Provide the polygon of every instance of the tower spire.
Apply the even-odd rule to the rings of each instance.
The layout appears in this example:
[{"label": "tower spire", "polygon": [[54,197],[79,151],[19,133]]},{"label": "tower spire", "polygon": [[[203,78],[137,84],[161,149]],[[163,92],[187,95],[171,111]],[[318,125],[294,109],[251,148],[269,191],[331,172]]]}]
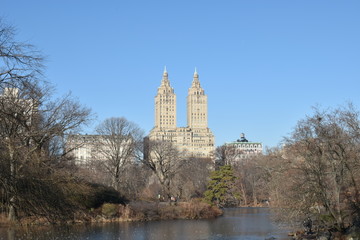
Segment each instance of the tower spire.
[{"label": "tower spire", "polygon": [[163,84],[168,85],[170,84],[168,78],[168,73],[166,67],[165,65],[162,79],[162,85],[165,85]]},{"label": "tower spire", "polygon": [[199,77],[196,66],[194,72],[194,78],[198,78]]},{"label": "tower spire", "polygon": [[200,87],[199,75],[197,71],[197,69],[195,66],[195,70],[194,72],[192,86],[195,87]]}]

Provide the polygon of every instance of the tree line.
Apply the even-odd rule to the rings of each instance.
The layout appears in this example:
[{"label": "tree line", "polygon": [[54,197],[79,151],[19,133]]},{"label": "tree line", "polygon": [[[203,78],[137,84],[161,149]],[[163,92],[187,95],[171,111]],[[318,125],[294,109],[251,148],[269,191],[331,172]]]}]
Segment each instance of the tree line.
[{"label": "tree line", "polygon": [[[94,149],[88,159],[83,161],[79,170],[79,174],[84,178],[97,183],[110,186],[125,195],[128,200],[160,200],[169,201],[173,198],[188,200],[194,197],[201,197],[206,188],[207,177],[212,169],[213,162],[211,159],[190,157],[185,151],[180,151],[172,142],[150,140],[137,125],[123,117],[114,117],[105,120],[96,127],[96,135],[92,136],[94,140],[89,142],[83,142],[86,149]],[[82,147],[81,140],[76,147]]]},{"label": "tree line", "polygon": [[315,108],[312,114],[299,121],[289,136],[285,137],[280,147],[268,149],[266,153],[245,161],[236,161],[239,152],[229,145],[219,146],[216,152],[218,163],[222,166],[211,178],[208,191],[204,194],[207,200],[222,205],[252,205],[265,204],[276,210],[278,219],[285,222],[296,224],[299,228],[305,219],[311,219],[318,229],[332,229],[343,232],[352,227],[360,228],[360,197],[359,193],[360,175],[360,126],[359,111],[351,103],[332,109],[325,109]]}]

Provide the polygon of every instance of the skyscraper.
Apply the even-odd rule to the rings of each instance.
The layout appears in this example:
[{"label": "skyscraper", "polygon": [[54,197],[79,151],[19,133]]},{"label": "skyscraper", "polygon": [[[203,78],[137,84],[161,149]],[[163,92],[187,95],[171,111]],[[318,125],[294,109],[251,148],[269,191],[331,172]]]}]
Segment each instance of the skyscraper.
[{"label": "skyscraper", "polygon": [[168,79],[168,74],[165,67],[164,71],[163,76],[160,87],[158,89],[157,94],[155,98],[155,128],[164,129],[176,129],[176,96],[173,89],[170,85],[170,81]]},{"label": "skyscraper", "polygon": [[195,69],[192,84],[188,91],[187,104],[187,127],[176,127],[176,96],[174,90],[170,85],[166,68],[165,68],[160,86],[155,97],[155,127],[150,131],[149,138],[151,140],[164,141],[170,141],[180,150],[185,150],[189,156],[200,157],[212,157],[215,148],[214,143],[214,135],[208,127],[207,95],[206,95],[200,84],[199,75]]},{"label": "skyscraper", "polygon": [[188,91],[187,102],[187,119],[188,127],[195,129],[204,129],[208,127],[207,98],[204,91],[201,87],[199,79],[199,76],[195,68],[192,84]]}]

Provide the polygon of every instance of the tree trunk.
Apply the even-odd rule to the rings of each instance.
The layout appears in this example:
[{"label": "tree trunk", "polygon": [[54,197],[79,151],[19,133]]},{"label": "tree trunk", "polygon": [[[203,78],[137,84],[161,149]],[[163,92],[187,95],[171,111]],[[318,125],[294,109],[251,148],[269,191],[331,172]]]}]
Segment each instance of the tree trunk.
[{"label": "tree trunk", "polygon": [[255,207],[258,203],[258,202],[255,189],[253,187],[253,203]]},{"label": "tree trunk", "polygon": [[15,188],[16,174],[16,168],[14,158],[14,150],[10,143],[8,147],[9,150],[10,166],[10,176],[9,183],[10,181],[9,187],[10,189],[9,194],[8,213],[8,220],[11,221],[15,221],[17,218],[16,214],[15,199],[16,199],[15,192],[16,192],[14,188]]},{"label": "tree trunk", "polygon": [[246,190],[243,183],[242,185],[241,183],[241,189],[244,202],[244,204],[246,207],[248,203],[246,194]]},{"label": "tree trunk", "polygon": [[119,186],[118,186],[119,184],[118,183],[120,174],[119,173],[119,168],[118,165],[115,169],[115,172],[113,176],[112,177],[112,187],[116,190],[118,191],[119,189],[118,190]]},{"label": "tree trunk", "polygon": [[15,202],[15,198],[14,196],[10,198],[9,203],[8,220],[11,221],[16,221],[17,219],[15,205],[14,207]]}]

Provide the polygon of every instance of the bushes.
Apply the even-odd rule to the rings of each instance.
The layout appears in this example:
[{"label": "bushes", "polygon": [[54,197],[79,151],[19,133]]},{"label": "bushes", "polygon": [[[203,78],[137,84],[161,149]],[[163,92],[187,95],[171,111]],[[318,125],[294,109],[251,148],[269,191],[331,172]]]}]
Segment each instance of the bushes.
[{"label": "bushes", "polygon": [[93,184],[85,182],[78,182],[73,184],[69,183],[67,185],[67,196],[73,203],[73,204],[78,206],[82,209],[91,209],[91,208],[95,209],[101,207],[105,203],[127,204],[127,200],[118,192],[113,188],[98,184]]},{"label": "bushes", "polygon": [[145,221],[156,220],[181,219],[193,219],[214,218],[222,215],[222,211],[218,208],[201,201],[200,199],[195,199],[190,202],[180,203],[176,206],[170,206],[166,204],[147,203],[147,202],[132,203],[126,207],[129,208],[129,212],[128,216],[122,215],[125,219],[126,216],[129,220]]},{"label": "bushes", "polygon": [[200,199],[192,199],[191,201],[187,203],[183,203],[182,205],[184,205],[186,212],[186,218],[189,219],[213,218],[214,218],[222,215],[222,211],[217,207],[204,202]]},{"label": "bushes", "polygon": [[108,218],[118,216],[119,212],[119,206],[118,204],[106,203],[104,204],[103,204],[101,209],[102,215]]}]

